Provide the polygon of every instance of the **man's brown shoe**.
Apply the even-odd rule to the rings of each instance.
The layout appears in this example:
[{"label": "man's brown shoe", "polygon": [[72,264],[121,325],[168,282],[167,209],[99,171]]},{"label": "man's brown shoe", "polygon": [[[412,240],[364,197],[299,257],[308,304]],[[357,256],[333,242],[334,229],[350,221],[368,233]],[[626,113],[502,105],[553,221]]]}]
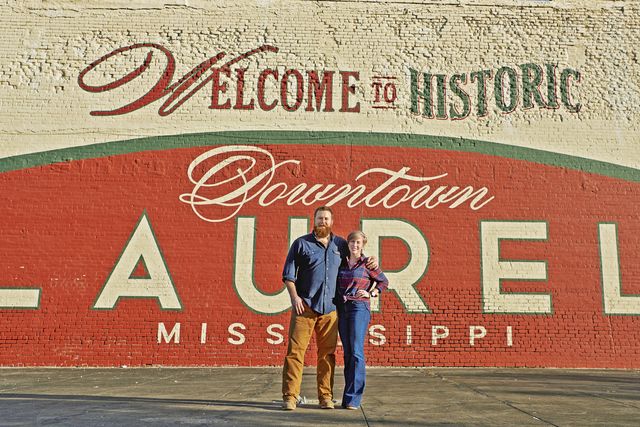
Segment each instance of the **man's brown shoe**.
[{"label": "man's brown shoe", "polygon": [[297,404],[295,399],[291,398],[288,398],[283,400],[282,408],[283,410],[292,411],[296,409]]},{"label": "man's brown shoe", "polygon": [[334,407],[335,407],[333,402],[332,399],[321,399],[320,402],[320,408],[323,409],[334,409]]}]

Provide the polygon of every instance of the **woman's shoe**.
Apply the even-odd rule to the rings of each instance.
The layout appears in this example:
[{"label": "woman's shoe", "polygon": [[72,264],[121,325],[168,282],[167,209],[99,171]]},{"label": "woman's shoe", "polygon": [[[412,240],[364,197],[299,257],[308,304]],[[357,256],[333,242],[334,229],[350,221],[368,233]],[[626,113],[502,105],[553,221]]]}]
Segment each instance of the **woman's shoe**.
[{"label": "woman's shoe", "polygon": [[345,408],[345,409],[350,410],[358,410],[359,408],[355,406],[349,405],[348,404]]}]

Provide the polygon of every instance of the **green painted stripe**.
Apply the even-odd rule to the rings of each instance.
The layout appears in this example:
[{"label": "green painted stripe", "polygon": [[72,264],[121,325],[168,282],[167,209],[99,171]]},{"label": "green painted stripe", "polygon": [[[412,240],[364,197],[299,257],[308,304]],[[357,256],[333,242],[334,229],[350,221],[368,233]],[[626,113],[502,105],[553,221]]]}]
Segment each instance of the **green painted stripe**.
[{"label": "green painted stripe", "polygon": [[527,148],[469,139],[423,135],[381,133],[331,132],[277,131],[239,131],[159,136],[95,144],[22,155],[0,159],[0,172],[19,170],[48,164],[139,152],[180,148],[240,144],[262,145],[267,144],[299,144],[404,147],[426,148],[491,155],[571,169],[613,177],[640,183],[640,170],[605,162]]}]

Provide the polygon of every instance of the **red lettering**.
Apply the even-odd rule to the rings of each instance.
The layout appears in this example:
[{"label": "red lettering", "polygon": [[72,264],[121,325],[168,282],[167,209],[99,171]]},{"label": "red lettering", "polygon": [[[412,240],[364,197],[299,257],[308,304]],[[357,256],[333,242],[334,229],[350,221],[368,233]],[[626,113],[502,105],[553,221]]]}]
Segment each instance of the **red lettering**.
[{"label": "red lettering", "polygon": [[113,57],[132,50],[143,48],[157,49],[165,55],[167,62],[165,69],[160,78],[152,88],[144,95],[140,98],[126,105],[116,109],[103,111],[95,110],[89,113],[93,116],[100,116],[119,115],[129,113],[137,110],[159,99],[168,94],[170,90],[168,86],[173,77],[175,69],[175,61],[173,56],[167,49],[160,45],[152,43],[140,43],[120,48],[100,58],[81,71],[78,77],[78,83],[81,88],[86,91],[95,93],[108,91],[123,86],[144,73],[148,68],[153,56],[153,49],[148,53],[142,65],[123,77],[105,85],[97,86],[88,85],[85,81],[85,76],[102,63]]},{"label": "red lettering", "polygon": [[222,73],[229,77],[231,71],[229,67],[223,67],[222,69],[213,69],[213,76],[212,93],[211,104],[209,108],[214,109],[230,109],[231,103],[229,99],[222,105],[219,103],[220,95],[221,93],[225,93],[227,89],[227,83],[220,83],[220,74]]},{"label": "red lettering", "polygon": [[382,82],[374,82],[370,85],[375,89],[375,96],[374,103],[380,103],[381,101],[381,94]]},{"label": "red lettering", "polygon": [[[304,93],[304,86],[303,77],[299,70],[291,69],[286,71],[282,78],[281,83],[281,102],[283,107],[286,111],[291,112],[296,111],[301,105],[303,101]],[[294,106],[289,105],[287,101],[288,88],[289,76],[293,76],[297,79],[296,86],[296,98]]]},{"label": "red lettering", "polygon": [[278,77],[278,71],[270,69],[267,69],[261,72],[258,80],[258,84],[257,93],[258,103],[260,107],[263,111],[269,111],[273,109],[277,106],[278,102],[279,101],[275,100],[270,104],[265,103],[264,96],[266,79],[269,75],[273,76],[277,81]]},{"label": "red lettering", "polygon": [[244,75],[247,69],[241,69],[236,70],[237,79],[236,92],[236,102],[233,109],[242,110],[254,110],[254,101],[252,98],[249,104],[243,104],[244,98]]},{"label": "red lettering", "polygon": [[316,101],[316,111],[320,111],[323,96],[326,92],[324,112],[333,112],[332,101],[333,71],[324,71],[323,75],[322,84],[319,80],[318,73],[314,71],[308,71],[308,76],[309,80],[308,85],[308,101],[306,111],[314,111],[312,102],[314,97]]},{"label": "red lettering", "polygon": [[384,96],[385,102],[389,103],[393,103],[397,98],[397,94],[396,87],[394,83],[389,82],[385,85],[384,90]]},{"label": "red lettering", "polygon": [[[222,59],[226,54],[223,52],[199,64],[174,84],[170,84],[175,70],[175,60],[173,56],[167,49],[160,45],[152,43],[139,43],[117,49],[95,61],[81,71],[78,77],[78,84],[83,90],[94,93],[108,91],[125,85],[148,70],[152,60],[154,50],[159,50],[164,54],[167,60],[167,64],[162,74],[156,83],[146,94],[130,103],[114,110],[98,111],[90,111],[91,116],[105,116],[126,114],[141,108],[171,93],[171,95],[158,110],[159,115],[164,116],[171,114],[209,82],[214,80],[212,94],[212,104],[210,108],[217,108],[230,109],[230,101],[222,105],[219,104],[219,95],[227,90],[227,84],[218,82],[220,72],[230,77],[230,66],[259,52],[278,52],[277,48],[269,45],[265,45],[242,54],[226,63],[219,69],[215,69],[203,79],[202,79],[215,63]],[[148,48],[152,49],[139,67],[119,79],[104,85],[94,86],[86,82],[86,75],[106,61],[123,53],[140,48]],[[241,108],[251,106],[253,101],[249,104],[243,105],[242,96],[235,106]],[[199,80],[201,80],[191,91],[185,92]],[[237,88],[242,95],[244,86]]]},{"label": "red lettering", "polygon": [[[158,110],[159,116],[166,116],[173,113],[205,86],[211,83],[211,98],[209,108],[225,110],[255,110],[255,97],[245,98],[247,87],[246,73],[250,70],[246,67],[238,67],[232,72],[232,66],[253,55],[262,52],[278,52],[277,48],[267,45],[248,51],[218,66],[217,64],[226,56],[226,52],[221,52],[199,64],[174,83],[172,81],[176,66],[174,57],[167,49],[160,45],[152,43],[139,43],[117,49],[95,61],[81,71],[78,77],[78,84],[83,90],[93,93],[103,92],[122,87],[150,70],[156,51],[160,51],[166,57],[166,66],[150,90],[138,99],[118,108],[103,111],[97,110],[89,112],[93,116],[106,116],[130,113],[162,98],[167,97]],[[279,72],[270,68],[259,73],[256,90],[258,106],[263,111],[274,110],[280,103],[285,111],[298,111],[304,102],[305,90],[307,88],[306,111],[316,111],[333,112],[334,71],[306,71],[307,83],[301,71],[294,69],[288,69],[279,80]],[[90,73],[106,62],[126,52],[138,49],[148,49],[141,64],[121,77],[105,84],[94,85],[86,81]],[[360,112],[360,102],[353,99],[359,79],[359,71],[340,71],[342,87],[342,95],[340,112]],[[398,95],[393,85],[388,85],[383,88],[374,83],[376,103],[382,98],[388,103],[394,102]],[[279,84],[280,93],[267,100],[266,87],[268,78],[273,77],[275,85]],[[235,100],[230,99],[231,85],[235,80],[236,85],[235,90]],[[118,64],[109,64],[113,68],[118,69]]]},{"label": "red lettering", "polygon": [[185,91],[205,74],[216,62],[225,56],[224,52],[203,62],[190,71],[177,82],[171,86],[168,90],[172,92],[170,96],[161,106],[158,111],[160,116],[166,116],[172,113],[210,81],[213,79],[213,75],[210,75],[201,82],[193,89],[171,107],[171,104]]},{"label": "red lettering", "polygon": [[355,78],[357,82],[359,79],[359,72],[349,71],[340,71],[342,78],[342,106],[339,112],[360,112],[360,102],[357,102],[354,107],[349,107],[349,94],[354,94],[356,88],[355,84],[351,85],[350,82],[351,77]]}]

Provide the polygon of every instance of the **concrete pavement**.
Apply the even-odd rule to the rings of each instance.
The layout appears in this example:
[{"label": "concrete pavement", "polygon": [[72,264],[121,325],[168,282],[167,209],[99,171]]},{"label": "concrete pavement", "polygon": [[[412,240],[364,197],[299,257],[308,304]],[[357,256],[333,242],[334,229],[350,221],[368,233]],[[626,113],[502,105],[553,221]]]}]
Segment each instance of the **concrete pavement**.
[{"label": "concrete pavement", "polygon": [[[368,368],[367,387],[361,411],[318,410],[315,392],[315,369],[306,369],[303,381],[303,393],[309,401],[291,413],[280,410],[280,368],[117,368],[109,369],[87,368],[1,368],[0,373],[0,426],[52,425],[57,426],[137,426],[214,425],[237,426],[267,425],[280,426],[309,425],[370,426],[387,425],[417,426],[458,425],[483,426],[565,426],[638,425],[640,421],[640,371],[632,370],[503,369],[489,368]],[[343,383],[340,368],[336,377],[335,393],[339,403]]]}]

